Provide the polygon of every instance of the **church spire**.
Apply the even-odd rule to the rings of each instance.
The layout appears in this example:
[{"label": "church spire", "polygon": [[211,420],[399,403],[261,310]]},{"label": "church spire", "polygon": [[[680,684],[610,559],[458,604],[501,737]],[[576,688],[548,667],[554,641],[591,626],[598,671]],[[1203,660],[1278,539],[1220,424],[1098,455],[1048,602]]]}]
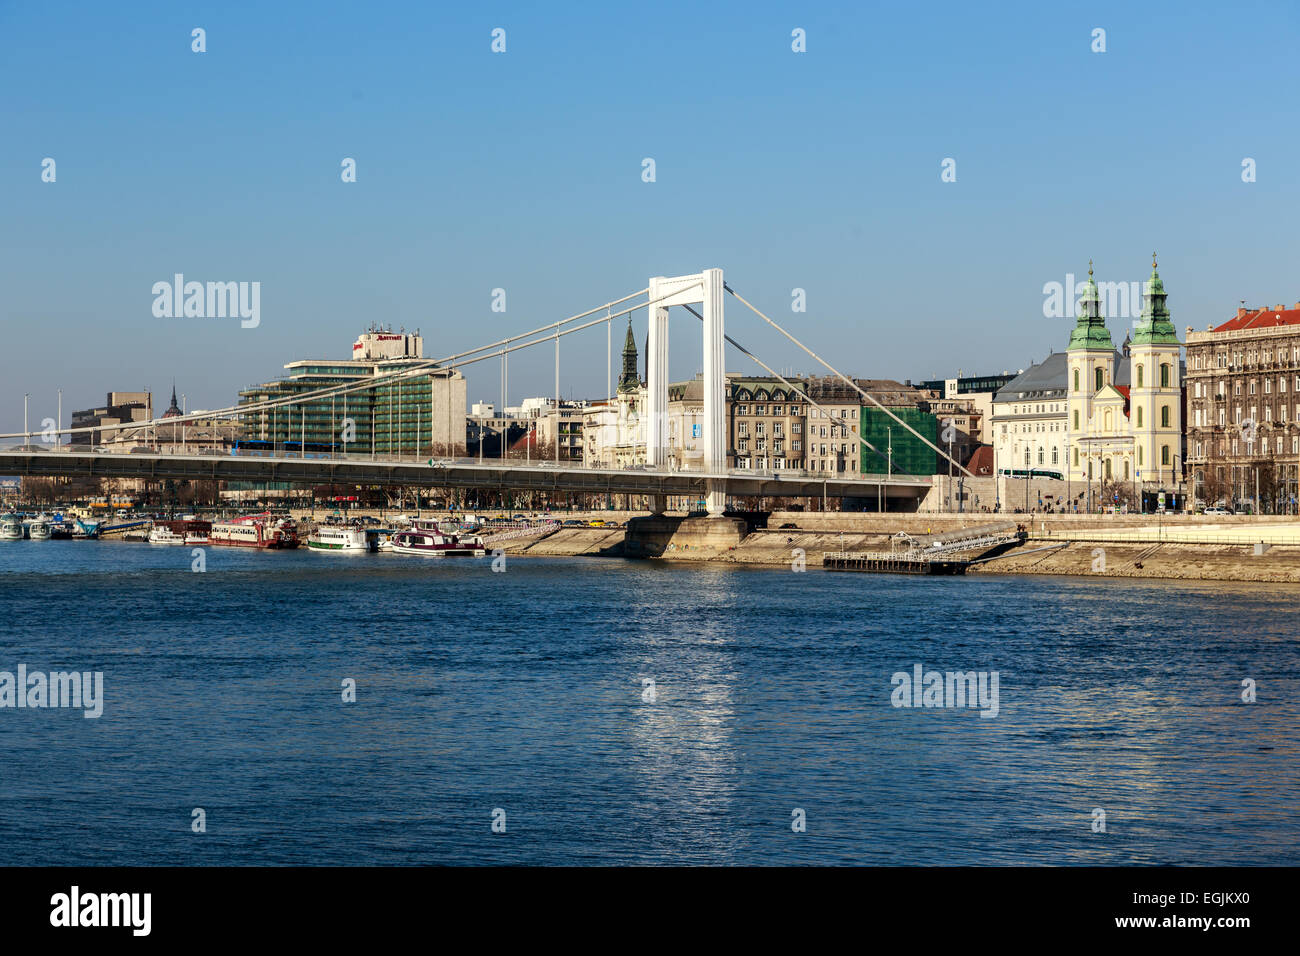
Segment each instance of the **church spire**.
[{"label": "church spire", "polygon": [[1152,273],[1147,283],[1141,320],[1135,329],[1134,344],[1178,344],[1177,333],[1172,323],[1167,304],[1167,295],[1157,269],[1156,255],[1153,251]]},{"label": "church spire", "polygon": [[1101,350],[1114,351],[1114,346],[1101,312],[1099,291],[1093,277],[1093,264],[1090,258],[1088,278],[1079,301],[1079,313],[1075,327],[1071,333],[1068,350]]},{"label": "church spire", "polygon": [[637,390],[640,385],[638,370],[638,354],[630,316],[623,351],[623,368],[617,388],[618,392],[629,392]]}]

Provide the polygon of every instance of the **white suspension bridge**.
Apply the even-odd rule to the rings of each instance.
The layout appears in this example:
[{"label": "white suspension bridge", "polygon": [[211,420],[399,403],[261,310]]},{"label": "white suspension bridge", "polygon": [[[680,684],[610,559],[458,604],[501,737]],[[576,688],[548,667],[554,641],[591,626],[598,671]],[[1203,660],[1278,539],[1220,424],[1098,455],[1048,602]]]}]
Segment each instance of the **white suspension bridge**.
[{"label": "white suspension bridge", "polygon": [[[651,278],[646,288],[564,319],[460,353],[409,363],[366,379],[181,416],[130,423],[132,428],[182,427],[197,420],[236,419],[258,411],[291,414],[293,408],[427,375],[432,370],[456,370],[492,360],[500,360],[503,398],[507,395],[509,359],[513,353],[554,345],[556,409],[560,407],[560,338],[605,325],[608,351],[613,320],[645,308],[648,316],[645,464],[623,469],[585,467],[581,462],[560,460],[557,440],[555,461],[445,457],[426,460],[356,453],[344,443],[327,455],[306,455],[287,450],[251,457],[229,454],[176,454],[137,449],[134,453],[109,455],[51,448],[63,437],[122,427],[115,425],[47,429],[0,435],[0,440],[21,440],[21,448],[0,452],[0,474],[19,475],[414,486],[646,495],[653,513],[664,512],[669,495],[703,498],[710,516],[722,515],[728,496],[862,497],[880,500],[923,497],[931,484],[929,475],[824,473],[790,469],[767,471],[727,467],[724,357],[727,343],[817,410],[826,411],[802,389],[724,332],[724,296],[729,294],[856,393],[950,463],[954,474],[971,476],[962,465],[724,282],[722,269],[712,268],[693,275]],[[703,323],[703,463],[692,470],[669,466],[668,367],[669,309],[679,306]],[[860,433],[853,437],[885,462],[889,456]]]}]

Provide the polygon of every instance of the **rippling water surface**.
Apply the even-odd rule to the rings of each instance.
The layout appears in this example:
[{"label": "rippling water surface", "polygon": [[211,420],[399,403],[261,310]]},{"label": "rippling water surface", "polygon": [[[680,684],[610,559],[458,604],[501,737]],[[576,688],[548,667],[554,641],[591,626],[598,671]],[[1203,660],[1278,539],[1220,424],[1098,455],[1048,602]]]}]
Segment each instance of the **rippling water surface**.
[{"label": "rippling water surface", "polygon": [[[0,542],[0,670],[103,670],[104,716],[88,721],[78,711],[0,709],[0,843],[10,864],[403,864],[468,863],[1276,864],[1299,862],[1300,588],[1041,577],[932,579],[580,559],[510,559],[504,574],[478,562],[208,549],[206,573],[192,573],[190,550],[113,542]],[[891,675],[919,663],[930,669],[999,671],[999,716],[982,720],[976,710],[893,708]],[[191,833],[191,810],[206,810],[207,833]],[[1257,681],[1258,702],[1241,702],[1243,678]],[[356,703],[342,702],[343,679],[357,680]],[[1106,833],[1093,833],[1093,808],[1106,810]],[[506,833],[492,833],[493,809],[505,810]],[[806,812],[807,832],[791,831],[794,809]],[[642,700],[645,678],[654,680],[655,701]]]}]

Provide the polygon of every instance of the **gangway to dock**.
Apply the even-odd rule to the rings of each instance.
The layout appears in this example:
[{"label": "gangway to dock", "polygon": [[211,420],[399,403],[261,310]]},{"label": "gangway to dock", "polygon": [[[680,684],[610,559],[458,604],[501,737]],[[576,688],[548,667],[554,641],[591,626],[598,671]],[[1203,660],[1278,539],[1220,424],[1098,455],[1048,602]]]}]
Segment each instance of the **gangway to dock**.
[{"label": "gangway to dock", "polygon": [[828,570],[935,575],[963,575],[970,564],[1019,545],[1028,537],[1026,530],[1014,522],[1009,521],[922,537],[906,536],[909,545],[906,549],[883,552],[828,552],[823,555],[823,567]]}]

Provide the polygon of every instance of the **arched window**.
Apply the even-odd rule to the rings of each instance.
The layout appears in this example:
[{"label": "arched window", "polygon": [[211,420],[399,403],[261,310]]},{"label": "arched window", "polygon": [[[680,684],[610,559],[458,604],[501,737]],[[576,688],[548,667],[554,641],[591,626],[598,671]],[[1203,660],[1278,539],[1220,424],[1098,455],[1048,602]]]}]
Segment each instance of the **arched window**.
[{"label": "arched window", "polygon": [[[1074,412],[1074,430],[1077,431],[1080,429],[1080,412],[1076,409]],[[1076,372],[1077,375],[1077,369]]]},{"label": "arched window", "polygon": [[1108,458],[1105,461],[1105,471],[1104,469],[1105,480],[1109,481],[1112,477],[1112,459]]},{"label": "arched window", "polygon": [[1138,409],[1137,422],[1138,428],[1142,428],[1142,406],[1139,404]]},{"label": "arched window", "polygon": [[1104,430],[1106,434],[1110,434],[1113,427],[1113,423],[1112,412],[1107,408],[1104,418]]},{"label": "arched window", "polygon": [[1080,374],[1079,369],[1075,368],[1073,375],[1073,390],[1077,393],[1080,389]]},{"label": "arched window", "polygon": [[1054,447],[1052,450],[1052,464],[1055,465],[1059,464],[1058,449]]},{"label": "arched window", "polygon": [[1161,465],[1170,465],[1169,445],[1161,445]]},{"label": "arched window", "polygon": [[1162,388],[1166,388],[1170,387],[1171,371],[1171,365],[1162,363],[1160,366],[1160,385]]},{"label": "arched window", "polygon": [[1077,447],[1073,449],[1073,463],[1074,467],[1078,467],[1079,463],[1079,458],[1078,451]]},{"label": "arched window", "polygon": [[1130,477],[1130,464],[1129,460],[1125,457],[1124,464],[1124,480],[1128,481]]},{"label": "arched window", "polygon": [[1140,468],[1143,464],[1143,448],[1139,445],[1137,448],[1137,464]]},{"label": "arched window", "polygon": [[1136,368],[1136,387],[1140,388],[1143,387],[1144,377],[1144,367],[1142,364],[1138,364]]},{"label": "arched window", "polygon": [[1104,386],[1104,370],[1100,365],[1094,369],[1094,391],[1098,391]]},{"label": "arched window", "polygon": [[1038,450],[1038,464],[1040,465],[1044,464],[1044,455],[1045,451],[1041,446]]},{"label": "arched window", "polygon": [[1169,406],[1165,405],[1161,407],[1161,427],[1166,428],[1170,427],[1170,410]]}]

